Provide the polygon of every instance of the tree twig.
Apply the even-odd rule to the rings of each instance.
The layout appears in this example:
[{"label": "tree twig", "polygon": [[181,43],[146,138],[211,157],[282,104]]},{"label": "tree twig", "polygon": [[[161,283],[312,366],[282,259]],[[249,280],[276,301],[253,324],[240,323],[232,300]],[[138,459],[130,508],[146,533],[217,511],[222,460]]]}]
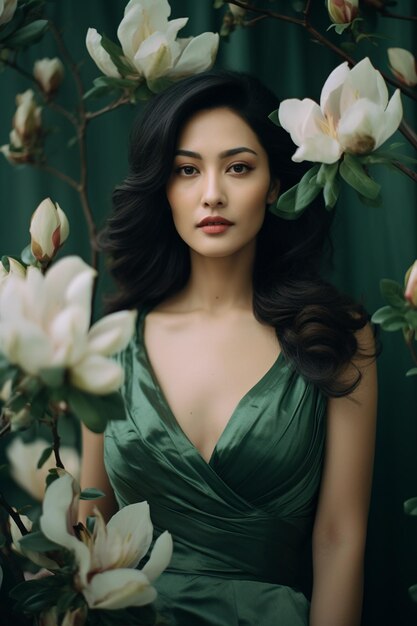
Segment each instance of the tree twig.
[{"label": "tree twig", "polygon": [[394,161],[393,164],[396,168],[400,170],[409,177],[415,182],[417,182],[417,172],[416,172],[405,165],[399,161]]},{"label": "tree twig", "polygon": [[13,520],[17,526],[23,536],[29,533],[25,526],[21,520],[19,515],[8,503],[4,497],[3,493],[0,491],[0,505],[8,514]]},{"label": "tree twig", "polygon": [[62,461],[60,455],[60,437],[58,431],[58,412],[54,412],[50,424],[53,440],[53,450],[55,458],[56,466],[60,468],[65,469]]},{"label": "tree twig", "polygon": [[119,107],[129,102],[129,96],[124,95],[119,98],[108,105],[96,111],[92,112],[86,112],[86,118],[87,122],[101,115],[114,110]]},{"label": "tree twig", "polygon": [[79,120],[77,130],[77,134],[80,157],[80,182],[77,189],[80,195],[80,199],[88,230],[91,247],[91,264],[94,269],[97,269],[98,261],[98,257],[95,243],[97,231],[96,226],[90,205],[87,190],[87,173],[88,175],[87,162],[86,133],[87,121],[87,115],[83,98],[84,94],[84,90],[77,64],[73,60],[65,44],[61,35],[54,25],[51,23],[50,28],[58,47],[70,70],[75,83],[78,96],[78,106]]},{"label": "tree twig", "polygon": [[53,167],[45,163],[39,162],[34,162],[32,165],[36,168],[58,178],[67,184],[74,189],[79,192],[80,190],[80,184],[75,180],[69,176]]}]

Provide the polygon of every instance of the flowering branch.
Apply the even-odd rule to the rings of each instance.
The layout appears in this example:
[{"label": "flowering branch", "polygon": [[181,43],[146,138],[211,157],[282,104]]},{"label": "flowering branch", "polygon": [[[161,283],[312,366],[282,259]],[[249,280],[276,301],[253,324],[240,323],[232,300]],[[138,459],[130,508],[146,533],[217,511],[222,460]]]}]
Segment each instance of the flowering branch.
[{"label": "flowering branch", "polygon": [[[336,45],[323,35],[315,28],[312,25],[309,20],[309,12],[304,9],[304,18],[301,19],[279,13],[266,9],[262,9],[255,6],[244,3],[240,0],[231,0],[229,3],[253,12],[268,16],[274,19],[291,23],[299,26],[305,29],[315,40],[334,52],[338,56],[347,62],[352,68],[357,62],[341,48]],[[407,88],[399,81],[389,76],[381,70],[380,72],[386,82],[399,89],[411,99],[417,102],[417,94]],[[309,9],[308,2],[305,9]],[[417,144],[413,144],[416,148]]]}]

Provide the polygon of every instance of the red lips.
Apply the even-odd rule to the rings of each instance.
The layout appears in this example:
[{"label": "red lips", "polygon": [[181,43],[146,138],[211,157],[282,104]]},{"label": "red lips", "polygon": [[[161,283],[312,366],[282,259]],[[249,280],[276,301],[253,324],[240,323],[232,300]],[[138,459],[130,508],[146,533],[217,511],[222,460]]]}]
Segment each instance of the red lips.
[{"label": "red lips", "polygon": [[208,216],[210,217],[206,217],[200,221],[197,225],[197,227],[201,227],[213,225],[233,225],[233,222],[230,221],[223,217],[217,216]]}]

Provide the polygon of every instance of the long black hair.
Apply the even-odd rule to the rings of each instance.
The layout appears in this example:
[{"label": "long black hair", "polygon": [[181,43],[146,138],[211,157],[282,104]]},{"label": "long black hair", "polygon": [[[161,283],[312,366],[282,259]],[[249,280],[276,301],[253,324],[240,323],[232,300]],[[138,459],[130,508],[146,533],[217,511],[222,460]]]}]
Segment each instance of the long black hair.
[{"label": "long black hair", "polygon": [[[190,251],[175,229],[166,195],[166,186],[170,176],[179,134],[185,122],[198,111],[219,107],[228,107],[241,117],[254,131],[267,154],[272,178],[279,179],[281,193],[298,182],[306,169],[305,164],[295,163],[290,159],[296,148],[287,133],[268,119],[269,114],[278,108],[279,102],[275,95],[255,78],[246,74],[226,71],[208,71],[176,83],[150,101],[132,130],[130,144],[130,171],[123,183],[114,190],[114,210],[99,237],[99,248],[109,256],[109,268],[119,288],[109,301],[109,309],[153,307],[185,286],[190,276]],[[274,326],[284,355],[301,375],[331,396],[347,395],[356,387],[362,377],[358,369],[354,380],[341,383],[342,373],[359,351],[355,333],[366,324],[368,317],[362,306],[343,295],[320,277],[321,262],[331,223],[331,214],[318,199],[296,220],[284,220],[267,211],[263,225],[258,235],[253,278],[253,307],[256,318],[261,322]]]}]

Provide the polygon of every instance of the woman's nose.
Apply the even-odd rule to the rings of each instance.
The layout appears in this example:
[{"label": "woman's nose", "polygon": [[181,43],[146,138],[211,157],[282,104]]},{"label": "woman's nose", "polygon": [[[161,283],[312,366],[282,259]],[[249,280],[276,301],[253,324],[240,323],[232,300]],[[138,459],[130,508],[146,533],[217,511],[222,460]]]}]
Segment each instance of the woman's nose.
[{"label": "woman's nose", "polygon": [[205,177],[204,184],[202,195],[202,206],[209,208],[218,207],[222,207],[226,205],[226,196],[219,176],[215,174],[210,174]]}]

